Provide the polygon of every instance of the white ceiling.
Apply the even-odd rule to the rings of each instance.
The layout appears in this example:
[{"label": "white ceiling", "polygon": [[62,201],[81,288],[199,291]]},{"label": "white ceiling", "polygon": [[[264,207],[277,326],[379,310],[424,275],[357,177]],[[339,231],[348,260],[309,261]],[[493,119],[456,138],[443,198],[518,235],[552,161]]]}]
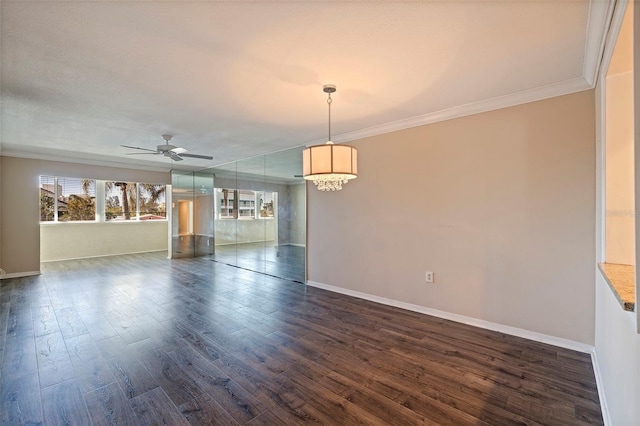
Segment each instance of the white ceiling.
[{"label": "white ceiling", "polygon": [[323,2],[81,1],[2,1],[0,5],[2,117],[0,146],[1,154],[156,169],[169,169],[172,161],[161,156],[127,156],[120,144],[155,148],[164,132],[175,135],[172,143],[197,154],[214,155],[214,161],[188,159],[175,165],[196,169],[296,146],[326,141],[327,130],[326,98],[321,85],[331,82],[339,87],[332,103],[334,138],[337,142],[592,87],[611,8],[610,1],[544,1]]}]

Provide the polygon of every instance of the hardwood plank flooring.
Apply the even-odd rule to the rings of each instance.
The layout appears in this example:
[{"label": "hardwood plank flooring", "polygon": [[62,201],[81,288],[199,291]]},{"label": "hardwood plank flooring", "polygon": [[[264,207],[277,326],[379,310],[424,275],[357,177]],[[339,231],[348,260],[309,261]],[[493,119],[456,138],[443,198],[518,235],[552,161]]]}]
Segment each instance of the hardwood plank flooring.
[{"label": "hardwood plank flooring", "polygon": [[7,378],[3,374],[0,389],[1,406],[0,413],[3,425],[37,425],[43,423],[43,418],[39,386],[38,373],[25,375],[18,379],[12,378]]},{"label": "hardwood plank flooring", "polygon": [[161,387],[156,388],[134,398],[130,402],[137,419],[140,426],[147,425],[167,425],[188,426],[190,422],[180,413],[175,405],[171,401]]},{"label": "hardwood plank flooring", "polygon": [[313,288],[234,267],[205,258],[168,260],[160,252],[42,264],[43,275],[0,281],[0,424],[5,425],[35,424],[122,425],[287,425],[291,424],[444,425],[603,425],[593,369],[589,355]]},{"label": "hardwood plank flooring", "polygon": [[81,425],[91,424],[89,415],[86,408],[82,394],[75,380],[70,380],[49,387],[41,391],[44,418],[47,424],[56,425],[70,425],[74,424]]},{"label": "hardwood plank flooring", "polygon": [[45,388],[64,381],[69,380],[75,377],[73,367],[67,351],[65,342],[60,332],[50,334],[36,337],[36,346],[39,376],[41,388]]}]

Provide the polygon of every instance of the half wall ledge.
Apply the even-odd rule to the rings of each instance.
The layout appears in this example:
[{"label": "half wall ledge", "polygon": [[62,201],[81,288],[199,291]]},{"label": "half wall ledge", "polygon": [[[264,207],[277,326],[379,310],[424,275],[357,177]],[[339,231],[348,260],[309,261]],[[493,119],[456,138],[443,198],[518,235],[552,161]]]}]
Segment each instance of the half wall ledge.
[{"label": "half wall ledge", "polygon": [[624,310],[634,312],[635,310],[635,265],[607,263],[598,263],[598,268]]}]

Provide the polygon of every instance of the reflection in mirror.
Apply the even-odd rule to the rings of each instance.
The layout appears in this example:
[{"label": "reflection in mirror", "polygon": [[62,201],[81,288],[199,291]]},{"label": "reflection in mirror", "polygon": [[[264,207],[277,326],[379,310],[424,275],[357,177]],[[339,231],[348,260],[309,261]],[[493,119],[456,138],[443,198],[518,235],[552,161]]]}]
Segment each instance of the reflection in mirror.
[{"label": "reflection in mirror", "polygon": [[238,204],[236,226],[236,266],[259,272],[265,273],[265,252],[267,245],[271,245],[274,239],[274,219],[261,220],[256,214],[257,193],[266,189],[265,182],[264,155],[237,161],[236,187]]},{"label": "reflection in mirror", "polygon": [[214,198],[215,248],[214,260],[243,268],[301,282],[305,281],[305,259],[306,226],[305,205],[306,186],[303,179],[295,175],[301,175],[302,163],[302,147],[232,163],[214,168],[215,178]]},{"label": "reflection in mirror", "polygon": [[272,176],[279,176],[287,181],[282,183],[275,197],[276,201],[273,207],[277,220],[275,244],[272,251],[267,251],[266,268],[266,273],[272,275],[303,282],[306,280],[306,183],[300,176],[302,171],[302,148],[298,148],[267,155],[265,159],[265,173],[268,179]]},{"label": "reflection in mirror", "polygon": [[171,233],[172,237],[171,244],[171,258],[193,257],[194,253],[192,241],[191,237],[193,225],[191,220],[193,207],[193,178],[192,173],[172,171],[171,211],[172,222],[171,227]]},{"label": "reflection in mirror", "polygon": [[194,172],[194,207],[193,220],[195,225],[194,234],[194,244],[195,256],[214,255],[214,177],[212,173],[208,172]]},{"label": "reflection in mirror", "polygon": [[171,210],[171,258],[191,257],[209,255],[214,253],[213,213],[214,209],[213,199],[214,195],[214,178],[212,172],[187,172],[172,170]]}]

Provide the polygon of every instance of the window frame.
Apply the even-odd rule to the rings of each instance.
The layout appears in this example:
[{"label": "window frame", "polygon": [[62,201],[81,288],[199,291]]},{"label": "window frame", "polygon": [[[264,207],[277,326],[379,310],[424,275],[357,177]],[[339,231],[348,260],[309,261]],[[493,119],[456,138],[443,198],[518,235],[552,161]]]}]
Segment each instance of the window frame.
[{"label": "window frame", "polygon": [[[126,182],[135,184],[136,188],[136,199],[135,212],[130,208],[131,213],[135,213],[135,217],[127,220],[107,220],[107,201],[106,182],[123,182],[125,181],[90,179],[93,183],[94,189],[94,196],[93,194],[95,213],[94,220],[83,220],[63,221],[59,220],[58,207],[60,194],[58,194],[59,188],[58,179],[73,179],[84,180],[86,178],[81,178],[61,176],[52,176],[43,174],[39,176],[39,197],[40,217],[39,224],[47,226],[61,224],[96,223],[123,223],[168,222],[169,218],[168,206],[168,202],[166,194],[169,184],[163,183],[131,182]],[[164,217],[161,219],[141,219],[140,208],[140,204],[141,187],[146,184],[164,186],[163,202],[155,202],[160,205],[164,204]],[[43,188],[42,177],[53,179],[53,189],[54,213],[53,220],[47,221],[42,221],[42,198],[43,190],[50,192],[49,189]],[[102,200],[97,199],[102,196]]]},{"label": "window frame", "polygon": [[[97,179],[88,179],[72,177],[64,177],[45,175],[39,175],[39,192],[40,224],[65,223],[94,223],[98,221],[97,184]],[[87,180],[91,181],[93,186],[93,195],[87,194],[93,202],[93,219],[79,220],[60,220],[59,208],[61,200],[59,199],[66,196],[57,192],[63,187],[59,183],[59,179],[79,180],[77,181]],[[53,220],[42,220],[42,191],[44,190],[53,194]],[[53,192],[43,187],[42,179],[43,177],[53,179]],[[70,194],[67,198],[71,199],[71,196],[82,198],[82,195]],[[64,203],[68,204],[68,201]]]}]

